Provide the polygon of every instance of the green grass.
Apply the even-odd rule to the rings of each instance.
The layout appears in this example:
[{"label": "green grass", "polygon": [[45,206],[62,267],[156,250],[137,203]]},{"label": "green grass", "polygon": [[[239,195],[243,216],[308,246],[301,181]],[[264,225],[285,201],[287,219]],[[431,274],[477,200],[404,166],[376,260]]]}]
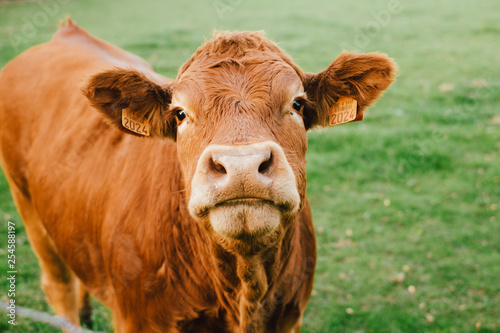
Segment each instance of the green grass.
[{"label": "green grass", "polygon": [[[310,133],[308,159],[308,194],[312,206],[318,241],[318,260],[314,291],[304,318],[303,332],[498,332],[500,327],[500,125],[489,120],[500,113],[500,3],[496,0],[433,1],[401,2],[402,10],[376,31],[371,30],[367,45],[355,44],[357,34],[370,28],[375,13],[387,8],[389,1],[273,1],[191,1],[189,6],[182,2],[149,1],[145,4],[132,1],[95,1],[69,1],[14,50],[12,45],[13,36],[22,36],[23,25],[42,9],[38,3],[9,4],[0,8],[0,67],[29,46],[49,40],[59,20],[67,13],[93,34],[144,57],[162,74],[174,77],[178,68],[214,30],[263,30],[289,52],[304,70],[313,72],[323,70],[341,51],[341,45],[350,45],[363,52],[380,51],[388,53],[399,64],[400,73],[396,82],[376,105],[367,112],[364,121]],[[6,272],[6,220],[18,222],[18,261],[17,302],[27,307],[51,312],[39,287],[39,269],[11,199],[5,179],[0,178],[0,272]],[[20,326],[13,329],[2,314],[0,332],[52,332],[53,328],[20,318]],[[110,313],[98,304],[94,315],[98,330],[111,331]],[[219,17],[215,5],[225,3],[231,10]],[[7,282],[3,278],[0,283],[2,299],[6,299]],[[390,281],[404,271],[405,279],[399,284]]]}]

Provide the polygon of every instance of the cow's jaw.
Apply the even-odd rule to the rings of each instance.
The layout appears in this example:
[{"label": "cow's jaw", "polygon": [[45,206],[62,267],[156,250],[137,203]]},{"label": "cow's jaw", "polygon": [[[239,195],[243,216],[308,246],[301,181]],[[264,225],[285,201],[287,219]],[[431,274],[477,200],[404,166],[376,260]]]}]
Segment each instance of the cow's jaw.
[{"label": "cow's jaw", "polygon": [[255,241],[272,233],[298,212],[300,205],[300,197],[298,192],[294,173],[281,147],[272,141],[258,143],[232,146],[211,145],[206,148],[199,158],[194,176],[191,182],[191,194],[189,200],[189,211],[195,220],[200,221],[219,236],[226,239],[249,240]]}]

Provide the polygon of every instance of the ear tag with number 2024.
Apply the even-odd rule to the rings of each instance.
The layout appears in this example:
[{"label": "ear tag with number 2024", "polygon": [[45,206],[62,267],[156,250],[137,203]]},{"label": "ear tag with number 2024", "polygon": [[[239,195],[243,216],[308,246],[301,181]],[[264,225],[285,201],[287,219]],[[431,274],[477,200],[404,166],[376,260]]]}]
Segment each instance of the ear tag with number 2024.
[{"label": "ear tag with number 2024", "polygon": [[122,125],[129,130],[138,134],[145,136],[149,136],[150,134],[150,124],[148,120],[146,119],[140,119],[136,117],[126,109],[122,109]]},{"label": "ear tag with number 2024", "polygon": [[357,101],[350,97],[340,97],[335,105],[334,104],[330,110],[329,119],[329,126],[333,126],[353,121],[357,115]]}]

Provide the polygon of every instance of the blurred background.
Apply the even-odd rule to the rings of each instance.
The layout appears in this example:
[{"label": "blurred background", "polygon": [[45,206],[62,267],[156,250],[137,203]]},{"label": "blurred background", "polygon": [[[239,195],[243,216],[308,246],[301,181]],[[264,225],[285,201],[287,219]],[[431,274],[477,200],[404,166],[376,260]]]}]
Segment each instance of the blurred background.
[{"label": "blurred background", "polygon": [[[499,0],[423,1],[391,0],[335,1],[328,0],[306,1],[223,0],[173,1],[92,0],[0,1],[0,67],[29,47],[49,40],[66,14],[92,34],[144,58],[161,74],[174,78],[178,69],[215,30],[263,30],[306,71],[317,72],[326,68],[343,49],[359,52],[381,51],[395,59],[399,66],[399,77],[378,103],[365,113],[365,120],[309,133],[308,172],[308,195],[312,207],[318,242],[318,259],[314,289],[304,319],[303,332],[500,332],[500,4]],[[16,304],[51,313],[40,287],[39,268],[22,227],[18,227],[16,252],[18,272]],[[0,276],[7,272],[7,221],[21,222],[13,204],[6,180],[0,175]],[[12,327],[2,315],[0,332],[54,332],[52,327],[18,317],[20,326]],[[111,315],[105,308],[95,303],[94,321],[98,330],[112,332]],[[8,280],[1,279],[1,300],[7,301]]]}]

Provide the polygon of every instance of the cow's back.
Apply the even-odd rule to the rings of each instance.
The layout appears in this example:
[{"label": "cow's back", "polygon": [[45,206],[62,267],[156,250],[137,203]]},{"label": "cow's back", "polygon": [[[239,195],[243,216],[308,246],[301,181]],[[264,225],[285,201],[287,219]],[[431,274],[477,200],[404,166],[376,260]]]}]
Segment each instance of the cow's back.
[{"label": "cow's back", "polygon": [[[82,94],[81,88],[89,76],[114,67],[135,68],[157,83],[165,83],[169,80],[156,74],[144,60],[93,37],[71,22],[62,27],[50,42],[30,49],[9,63],[0,74],[0,156],[3,169],[9,181],[31,201],[49,234],[69,265],[87,285],[106,285],[109,278],[103,268],[120,263],[103,263],[102,251],[111,251],[116,244],[105,243],[111,239],[118,239],[118,245],[133,264],[133,252],[137,252],[135,236],[145,238],[148,231],[130,227],[138,220],[157,217],[147,216],[149,211],[159,215],[163,211],[155,207],[159,201],[170,201],[173,191],[179,197],[177,185],[177,162],[175,145],[168,141],[151,140],[127,135],[109,126]],[[171,190],[162,195],[157,195],[161,186]],[[163,184],[154,183],[162,178]],[[74,249],[76,243],[82,248]]]}]

